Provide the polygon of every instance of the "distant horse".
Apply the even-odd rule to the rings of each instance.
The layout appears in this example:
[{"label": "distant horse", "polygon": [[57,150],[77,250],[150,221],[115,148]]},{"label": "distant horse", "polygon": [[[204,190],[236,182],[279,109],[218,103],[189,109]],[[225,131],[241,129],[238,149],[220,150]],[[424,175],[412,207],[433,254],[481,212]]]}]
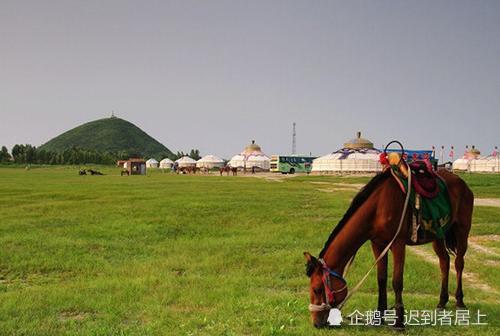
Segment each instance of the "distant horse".
[{"label": "distant horse", "polygon": [[231,167],[231,171],[233,176],[237,176],[237,174],[238,168],[236,167]]},{"label": "distant horse", "polygon": [[219,172],[221,177],[225,171],[226,172],[226,176],[227,174],[228,176],[231,169],[232,168],[228,165],[226,165],[224,166],[219,168]]},{"label": "distant horse", "polygon": [[[451,224],[443,239],[434,240],[430,238],[426,241],[415,243],[410,239],[411,229],[412,211],[406,212],[401,230],[396,234],[402,214],[405,197],[396,180],[388,169],[374,177],[355,197],[346,213],[330,235],[318,259],[304,251],[307,262],[306,273],[310,278],[310,309],[313,325],[318,328],[326,326],[330,309],[338,307],[347,297],[347,282],[342,276],[348,263],[355,255],[358,250],[366,241],[370,240],[375,258],[378,258],[394,237],[392,245],[393,269],[392,284],[395,295],[396,329],[404,329],[404,309],[402,297],[405,254],[406,245],[414,245],[432,242],[434,250],[439,258],[441,273],[441,290],[438,308],[444,308],[448,301],[448,282],[450,257],[448,252],[455,254],[455,266],[457,277],[457,285],[455,295],[457,308],[464,308],[462,284],[462,275],[473,211],[473,193],[461,178],[445,170],[438,170],[438,174],[446,183],[451,204]],[[387,253],[377,264],[378,294],[378,311],[382,314],[387,308]]]},{"label": "distant horse", "polygon": [[124,169],[121,171],[121,176],[127,175],[128,177],[130,174],[130,172],[128,170]]},{"label": "distant horse", "polygon": [[87,175],[86,170],[85,169],[81,169],[80,171],[79,169],[79,173],[80,177],[82,175]]},{"label": "distant horse", "polygon": [[178,173],[185,174],[196,174],[196,167],[194,166],[188,166],[184,167],[179,167],[177,171]]}]

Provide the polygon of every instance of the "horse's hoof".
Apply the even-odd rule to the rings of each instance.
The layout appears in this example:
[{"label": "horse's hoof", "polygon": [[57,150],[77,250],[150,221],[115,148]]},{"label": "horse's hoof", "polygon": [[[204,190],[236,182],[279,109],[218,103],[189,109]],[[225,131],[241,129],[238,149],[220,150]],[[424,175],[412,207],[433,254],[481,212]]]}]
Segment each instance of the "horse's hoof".
[{"label": "horse's hoof", "polygon": [[437,310],[445,310],[446,308],[446,304],[438,304],[436,307]]}]

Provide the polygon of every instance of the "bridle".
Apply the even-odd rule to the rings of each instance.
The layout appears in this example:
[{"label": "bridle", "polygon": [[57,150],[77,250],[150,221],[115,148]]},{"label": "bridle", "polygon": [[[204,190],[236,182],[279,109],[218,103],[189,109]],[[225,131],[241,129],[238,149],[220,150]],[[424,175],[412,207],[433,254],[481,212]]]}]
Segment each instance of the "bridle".
[{"label": "bridle", "polygon": [[[347,287],[347,282],[341,275],[334,271],[330,269],[322,258],[318,259],[322,266],[322,281],[324,286],[325,294],[325,302],[320,305],[314,304],[309,304],[309,312],[318,312],[330,310],[341,302],[335,302],[334,294],[344,291]],[[333,290],[331,286],[331,276],[340,280],[345,284],[342,288],[337,290]]]}]

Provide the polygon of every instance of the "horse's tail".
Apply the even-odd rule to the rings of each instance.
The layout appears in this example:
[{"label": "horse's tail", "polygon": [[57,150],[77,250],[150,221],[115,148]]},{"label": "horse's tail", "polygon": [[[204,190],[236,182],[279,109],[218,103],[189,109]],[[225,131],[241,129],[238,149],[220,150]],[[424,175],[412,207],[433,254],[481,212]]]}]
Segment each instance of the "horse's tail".
[{"label": "horse's tail", "polygon": [[445,245],[447,250],[449,254],[454,255],[456,255],[456,251],[457,244],[455,232],[455,223],[453,223],[450,227],[445,234]]}]

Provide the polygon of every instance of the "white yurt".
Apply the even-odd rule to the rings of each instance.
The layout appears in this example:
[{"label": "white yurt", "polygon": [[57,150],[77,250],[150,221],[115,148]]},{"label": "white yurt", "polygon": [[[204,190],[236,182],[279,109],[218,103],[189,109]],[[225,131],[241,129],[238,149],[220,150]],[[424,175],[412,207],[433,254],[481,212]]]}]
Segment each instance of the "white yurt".
[{"label": "white yurt", "polygon": [[149,168],[158,168],[158,163],[159,165],[158,161],[153,158],[152,158],[146,161],[146,167]]},{"label": "white yurt", "polygon": [[161,160],[159,164],[159,167],[163,169],[171,169],[174,163],[173,161],[168,158],[165,158]]},{"label": "white yurt", "polygon": [[228,164],[232,167],[236,167],[241,169],[245,169],[249,170],[253,168],[257,168],[259,170],[269,170],[270,166],[270,158],[262,152],[261,147],[255,143],[255,140],[252,140],[252,143],[247,146],[241,153],[232,157]]},{"label": "white yurt", "polygon": [[233,156],[229,162],[228,163],[229,166],[239,168],[244,168],[246,164],[246,160],[244,155],[242,155],[238,154],[238,155]]},{"label": "white yurt", "polygon": [[210,169],[215,168],[219,168],[224,166],[224,160],[219,157],[215,155],[206,155],[196,162],[196,166],[199,168],[205,168]]},{"label": "white yurt", "polygon": [[270,161],[268,157],[266,156],[251,156],[247,159],[246,164],[246,168],[251,169],[254,167],[259,168],[263,170],[269,170],[270,168]]},{"label": "white yurt", "polygon": [[188,156],[185,156],[175,161],[178,165],[180,167],[185,167],[196,166],[196,160],[193,159]]},{"label": "white yurt", "polygon": [[485,157],[480,155],[480,151],[473,146],[472,145],[472,149],[467,149],[462,157],[454,161],[452,165],[452,169],[456,171],[478,172],[487,173],[493,173],[500,172],[500,160],[497,151],[495,150],[494,154]]},{"label": "white yurt", "polygon": [[361,132],[357,132],[357,137],[344,143],[344,147],[332,153],[320,157],[313,160],[311,172],[317,174],[353,173],[370,173],[382,171],[382,166],[379,161],[380,150],[374,148],[374,146],[372,142],[361,137]]}]

